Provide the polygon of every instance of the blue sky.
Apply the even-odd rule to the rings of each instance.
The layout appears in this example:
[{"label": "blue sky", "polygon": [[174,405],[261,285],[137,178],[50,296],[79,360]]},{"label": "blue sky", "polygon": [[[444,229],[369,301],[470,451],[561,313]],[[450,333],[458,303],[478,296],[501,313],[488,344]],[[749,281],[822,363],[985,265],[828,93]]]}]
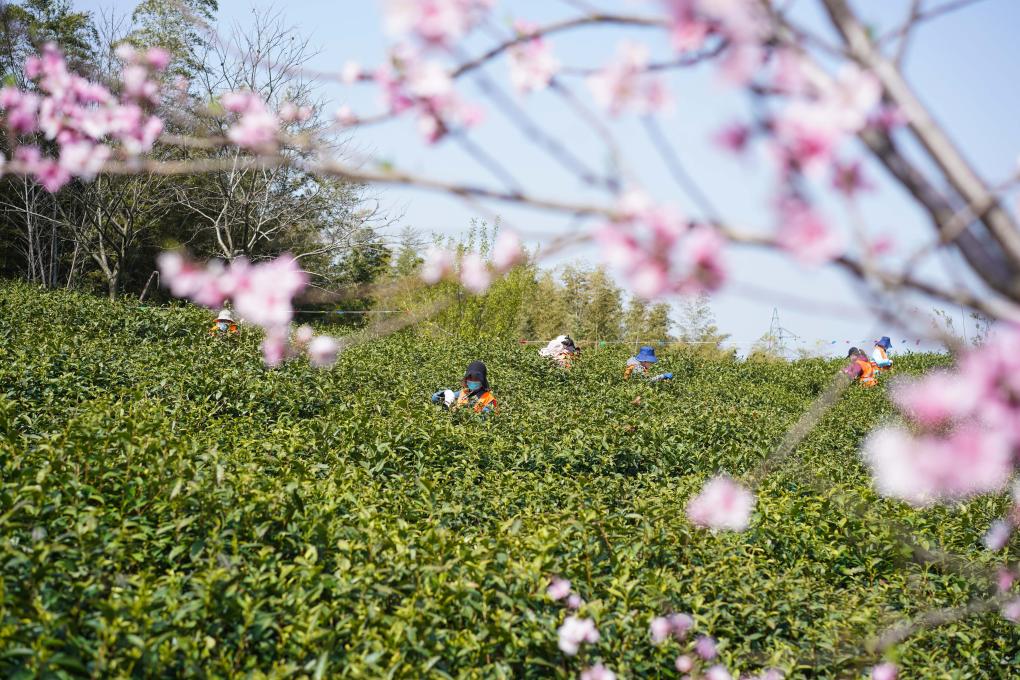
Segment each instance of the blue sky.
[{"label": "blue sky", "polygon": [[[1020,1],[986,0],[966,10],[926,24],[913,41],[906,65],[911,82],[987,180],[1000,181],[1015,172],[1020,146],[1020,91],[1011,83],[1020,63],[1020,43],[1014,36],[1020,21]],[[719,326],[737,342],[752,342],[768,329],[773,307],[778,307],[783,326],[821,349],[845,354],[846,344],[886,333],[898,340],[918,335],[880,324],[843,273],[828,269],[803,269],[786,259],[755,250],[737,249],[728,258],[733,283],[712,299]],[[671,76],[669,84],[676,98],[675,113],[662,124],[689,171],[729,222],[760,231],[771,227],[769,161],[762,153],[743,163],[717,153],[708,139],[712,131],[747,112],[748,99],[720,85],[713,69],[703,67]],[[382,30],[380,3],[374,0],[292,0],[271,5],[251,0],[220,0],[220,26],[249,23],[253,8],[275,7],[321,51],[310,66],[321,71],[338,71],[348,58],[371,66],[383,58],[388,40]],[[409,119],[359,131],[351,142],[360,154],[391,161],[408,170],[454,180],[495,184],[493,177],[452,143],[425,148]],[[596,197],[525,138],[492,106],[474,139],[514,174],[523,186],[539,195],[579,201]],[[900,247],[909,250],[929,237],[927,221],[878,168],[868,167],[878,189],[861,202],[861,214],[870,234],[888,233]],[[483,212],[452,199],[416,191],[387,188],[376,192],[387,208],[419,231],[448,235],[463,233],[472,217],[485,217]],[[694,216],[698,210],[672,180],[636,119],[622,118],[610,124],[625,151],[631,177],[659,199],[675,203]],[[554,95],[541,93],[520,101],[530,114],[592,167],[605,168],[606,148]],[[577,66],[605,64],[623,37],[645,41],[656,55],[668,55],[668,46],[655,33],[602,28],[563,34],[552,42],[562,63]],[[518,208],[487,206],[529,237],[532,245],[573,228],[568,220]],[[541,23],[575,13],[566,2],[554,0],[501,0],[496,16],[501,20],[525,18]],[[348,102],[358,114],[380,111],[378,97],[366,86],[345,87],[329,83],[323,91],[337,105]],[[893,27],[906,15],[910,0],[858,0],[854,3],[879,27]],[[797,0],[795,5],[804,23],[825,30],[816,0]],[[131,11],[132,0],[78,0],[77,5],[87,9],[113,6],[119,11]],[[553,266],[572,260],[597,261],[595,250],[584,248],[550,261]],[[486,72],[509,92],[506,62],[499,59]],[[625,0],[593,2],[608,9],[643,11],[642,3]],[[846,207],[837,201],[825,205],[829,219],[846,225]],[[933,263],[924,272],[940,281],[946,277],[942,263]],[[463,93],[485,105],[489,103],[469,83]],[[584,83],[575,79],[572,89],[590,103]],[[461,48],[470,55],[479,52],[481,43],[469,42]]]}]

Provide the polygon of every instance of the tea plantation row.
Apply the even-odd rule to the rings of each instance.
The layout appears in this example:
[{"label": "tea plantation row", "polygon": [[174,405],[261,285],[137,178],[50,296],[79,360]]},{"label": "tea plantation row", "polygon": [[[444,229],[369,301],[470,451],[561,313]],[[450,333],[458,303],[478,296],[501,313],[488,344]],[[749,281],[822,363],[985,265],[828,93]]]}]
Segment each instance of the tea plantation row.
[{"label": "tea plantation row", "polygon": [[[678,379],[659,386],[619,379],[625,349],[590,351],[569,375],[557,371],[532,349],[484,339],[470,346],[408,332],[352,348],[328,371],[295,360],[276,370],[263,369],[254,334],[224,342],[205,336],[208,314],[193,308],[152,308],[5,283],[0,288],[0,670],[4,676],[99,677],[170,675],[281,677],[575,677],[581,666],[599,659],[623,677],[674,677],[675,642],[654,648],[647,637],[651,616],[672,611],[691,612],[699,630],[719,639],[721,660],[736,674],[776,665],[792,677],[860,677],[872,662],[863,641],[912,614],[986,595],[989,583],[937,565],[918,565],[898,537],[905,527],[921,546],[956,552],[982,566],[994,564],[980,546],[984,529],[1006,506],[1002,498],[980,498],[958,508],[915,511],[875,496],[856,449],[873,424],[893,415],[883,389],[848,391],[798,449],[763,481],[749,532],[717,535],[691,527],[682,510],[688,498],[717,470],[739,475],[754,469],[839,369],[839,362],[814,360],[785,364],[708,361],[667,351],[662,362]],[[893,652],[907,678],[1008,678],[1019,662],[1020,636],[1012,625],[993,612],[920,633]],[[502,414],[486,423],[449,414],[427,403],[431,391],[455,384],[468,360],[486,360]],[[557,650],[556,630],[565,612],[544,593],[550,574],[571,579],[601,631],[601,641],[573,659]],[[920,354],[900,359],[899,372],[922,372],[945,358]]]}]

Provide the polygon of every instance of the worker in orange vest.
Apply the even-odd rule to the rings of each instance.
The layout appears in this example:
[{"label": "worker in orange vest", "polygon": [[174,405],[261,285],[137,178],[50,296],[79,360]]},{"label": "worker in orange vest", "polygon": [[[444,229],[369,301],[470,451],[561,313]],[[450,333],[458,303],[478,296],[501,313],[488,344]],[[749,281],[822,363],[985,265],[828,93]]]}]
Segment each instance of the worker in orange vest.
[{"label": "worker in orange vest", "polygon": [[470,408],[474,413],[479,415],[498,414],[498,404],[490,388],[487,378],[487,369],[484,363],[480,361],[474,361],[469,364],[462,381],[462,389],[456,393],[451,390],[440,390],[432,395],[431,401],[451,410],[457,410],[463,408]]},{"label": "worker in orange vest", "polygon": [[209,331],[209,335],[236,335],[238,332],[238,327],[229,309],[222,309],[219,313]]},{"label": "worker in orange vest", "polygon": [[877,378],[875,368],[864,352],[856,347],[852,347],[848,352],[849,365],[843,371],[852,378],[857,380],[862,387],[869,388],[877,385]]}]

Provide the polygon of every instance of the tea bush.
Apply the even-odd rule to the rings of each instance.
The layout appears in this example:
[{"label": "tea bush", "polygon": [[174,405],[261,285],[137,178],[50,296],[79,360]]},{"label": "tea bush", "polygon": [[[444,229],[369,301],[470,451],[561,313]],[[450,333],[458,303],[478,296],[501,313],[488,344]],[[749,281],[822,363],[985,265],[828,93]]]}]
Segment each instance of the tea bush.
[{"label": "tea bush", "polygon": [[[717,535],[691,527],[683,513],[685,502],[717,470],[740,475],[755,468],[829,381],[842,362],[811,360],[785,364],[708,361],[666,350],[662,361],[679,379],[658,385],[620,380],[625,349],[591,350],[569,375],[556,370],[533,349],[490,342],[457,343],[407,332],[349,349],[329,371],[295,360],[274,371],[263,368],[254,333],[223,341],[205,336],[209,314],[191,307],[153,308],[8,283],[0,285],[0,672],[11,677],[99,677],[167,675],[282,677],[569,677],[597,658],[624,677],[673,677],[676,646],[649,644],[648,623],[655,614],[684,610],[720,642],[720,659],[736,672],[776,665],[792,677],[853,677],[875,662],[863,640],[914,614],[988,595],[989,583],[936,565],[915,563],[897,533],[906,528],[919,546],[954,551],[982,566],[994,565],[980,543],[985,528],[1007,506],[1003,498],[980,498],[956,508],[916,511],[874,495],[856,449],[871,426],[893,414],[883,389],[848,391],[796,451],[763,481],[749,532]],[[893,652],[909,678],[1008,677],[1020,661],[1018,630],[993,612],[920,633]],[[427,402],[432,391],[455,384],[469,359],[486,360],[502,414],[485,422],[442,411]],[[572,660],[556,649],[556,629],[565,614],[544,592],[553,573],[571,579],[603,637]],[[940,355],[901,356],[897,371],[915,374],[947,361]]]}]

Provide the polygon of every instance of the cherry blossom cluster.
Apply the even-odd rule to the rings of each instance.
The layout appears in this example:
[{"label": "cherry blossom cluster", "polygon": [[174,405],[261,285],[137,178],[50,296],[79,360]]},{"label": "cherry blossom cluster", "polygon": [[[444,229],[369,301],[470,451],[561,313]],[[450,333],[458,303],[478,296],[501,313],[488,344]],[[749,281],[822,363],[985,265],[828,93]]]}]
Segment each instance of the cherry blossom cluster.
[{"label": "cherry blossom cluster", "polygon": [[646,194],[639,191],[627,191],[618,202],[616,217],[595,232],[594,238],[601,247],[604,259],[625,278],[631,290],[639,296],[649,299],[673,293],[690,294],[718,289],[726,278],[722,258],[724,239],[713,227],[698,224],[692,226],[675,208],[653,204]]},{"label": "cherry blossom cluster", "polygon": [[429,284],[434,284],[444,279],[456,278],[469,291],[478,294],[487,290],[496,276],[504,274],[523,261],[525,254],[520,238],[514,231],[501,231],[493,244],[491,259],[487,262],[479,252],[468,252],[459,257],[454,251],[437,246],[431,247],[426,253],[421,272],[422,280]]},{"label": "cherry blossom cluster", "polygon": [[[74,177],[91,181],[115,151],[111,145],[117,145],[124,157],[133,157],[149,151],[163,130],[163,120],[148,112],[160,103],[160,84],[156,78],[169,64],[169,53],[159,48],[139,51],[124,43],[115,52],[124,65],[120,74],[121,92],[117,97],[105,86],[69,72],[64,56],[54,44],[46,45],[41,54],[27,57],[24,73],[34,82],[34,89],[25,91],[10,86],[0,89],[0,121],[6,129],[13,156],[37,182],[51,192],[57,191]],[[56,146],[53,152],[46,150],[38,142],[40,137]]]},{"label": "cherry blossom cluster", "polygon": [[[1020,325],[1006,323],[982,346],[963,355],[952,370],[933,373],[917,380],[899,384],[893,391],[894,400],[912,425],[911,429],[891,427],[875,432],[865,444],[864,455],[873,472],[876,486],[881,493],[917,505],[959,500],[978,494],[1002,491],[1013,473],[1020,450],[1020,331]],[[989,543],[1000,544],[1004,529],[994,530]]]},{"label": "cherry blossom cluster", "polygon": [[451,47],[483,21],[495,4],[495,0],[386,0],[384,7],[384,17],[387,30],[392,34],[404,36],[409,35],[430,46],[445,48]]},{"label": "cherry blossom cluster", "polygon": [[[694,620],[690,615],[682,613],[675,613],[665,616],[657,616],[652,619],[649,626],[649,634],[654,645],[660,646],[671,640],[684,644],[684,651],[675,658],[674,664],[685,680],[698,677],[714,680],[732,680],[733,676],[725,666],[714,662],[718,655],[718,646],[715,639],[707,635],[700,635],[688,643],[688,635],[694,626]],[[775,669],[765,669],[753,679],[758,680],[780,680],[783,676],[781,672]],[[750,680],[752,676],[742,676]]]},{"label": "cherry blossom cluster", "polygon": [[292,343],[290,336],[290,326],[293,316],[292,300],[307,286],[308,277],[293,257],[286,255],[264,262],[253,264],[243,257],[226,264],[216,260],[203,265],[193,262],[178,252],[163,252],[158,259],[162,282],[175,297],[189,299],[201,305],[213,308],[221,306],[229,299],[242,319],[260,327],[266,332],[261,346],[267,366],[277,366],[286,358],[306,351],[311,363],[321,368],[333,364],[339,351],[339,344],[330,336],[316,336],[308,325],[298,328]]},{"label": "cherry blossom cluster", "polygon": [[[601,638],[593,619],[580,617],[575,612],[566,617],[557,632],[559,649],[568,656],[576,656],[584,644],[596,644]],[[551,579],[546,591],[548,597],[554,601],[562,601],[568,610],[575,611],[584,605],[584,600],[572,589],[570,581],[554,575]],[[598,663],[582,671],[580,680],[615,680],[617,675],[600,663]]]},{"label": "cherry blossom cluster", "polygon": [[750,491],[726,475],[720,475],[709,480],[698,494],[687,503],[686,510],[687,517],[693,524],[715,530],[727,530],[740,532],[747,529],[755,502],[755,497]]},{"label": "cherry blossom cluster", "polygon": [[[403,39],[391,48],[389,61],[365,76],[355,64],[345,68],[344,79],[349,82],[360,79],[373,80],[381,90],[387,107],[392,115],[412,110],[416,113],[419,131],[427,142],[436,143],[453,130],[472,127],[482,120],[484,113],[480,106],[466,101],[455,91],[451,75],[441,62],[428,56],[427,52],[438,49],[446,52],[483,21],[494,4],[494,0],[388,0],[385,6],[385,22],[389,32]],[[346,106],[336,112],[340,124],[349,125],[357,120]]]},{"label": "cherry blossom cluster", "polygon": [[[428,143],[435,143],[454,130],[472,127],[480,123],[484,115],[483,109],[477,105],[464,100],[455,89],[451,74],[441,62],[428,58],[416,48],[406,43],[400,43],[391,50],[389,62],[378,67],[370,77],[380,89],[388,110],[395,115],[410,111],[416,113],[419,132]],[[343,110],[337,113],[342,122],[350,117],[349,111]]]},{"label": "cherry blossom cluster", "polygon": [[620,45],[615,59],[602,69],[588,78],[587,84],[597,104],[613,116],[626,112],[645,114],[659,113],[667,109],[671,101],[663,80],[648,73],[649,49],[640,43],[626,42]]},{"label": "cherry blossom cluster", "polygon": [[518,36],[527,38],[509,49],[509,75],[512,85],[521,93],[540,91],[547,88],[560,68],[560,63],[553,54],[550,44],[541,36],[536,33],[537,25],[524,21],[519,21],[514,25]]}]

